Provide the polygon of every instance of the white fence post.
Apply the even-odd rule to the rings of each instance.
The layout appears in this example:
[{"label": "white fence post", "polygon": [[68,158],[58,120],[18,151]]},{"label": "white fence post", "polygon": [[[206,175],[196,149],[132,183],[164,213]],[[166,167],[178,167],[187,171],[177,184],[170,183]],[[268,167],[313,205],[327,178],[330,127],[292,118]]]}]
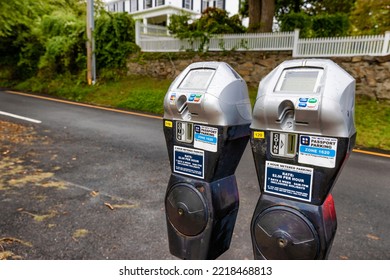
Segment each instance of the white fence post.
[{"label": "white fence post", "polygon": [[388,55],[390,52],[389,47],[390,35],[390,31],[386,31],[385,33],[383,45],[382,51],[382,55]]},{"label": "white fence post", "polygon": [[140,22],[141,21],[137,20],[135,22],[135,41],[136,45],[140,46],[141,48],[141,38],[140,31],[141,25],[140,27]]},{"label": "white fence post", "polygon": [[294,32],[293,46],[292,53],[292,57],[296,57],[298,54],[298,48],[299,38],[299,34],[300,30],[299,29],[295,29]]}]

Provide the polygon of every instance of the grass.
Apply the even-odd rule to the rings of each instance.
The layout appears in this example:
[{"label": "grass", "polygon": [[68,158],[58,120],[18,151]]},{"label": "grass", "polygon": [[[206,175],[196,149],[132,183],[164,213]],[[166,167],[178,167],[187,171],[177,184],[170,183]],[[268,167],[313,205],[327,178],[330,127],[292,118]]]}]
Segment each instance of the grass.
[{"label": "grass", "polygon": [[364,98],[357,98],[355,105],[355,123],[358,134],[357,135],[357,147],[380,149],[390,151],[390,102],[378,102]]},{"label": "grass", "polygon": [[129,77],[118,82],[112,82],[96,87],[96,90],[85,96],[81,101],[85,102],[118,108],[146,112],[161,115],[163,114],[163,100],[171,81],[140,77],[136,77]]},{"label": "grass", "polygon": [[[12,87],[19,90],[48,94],[62,98],[82,102],[110,107],[151,113],[159,115],[163,115],[163,100],[172,80],[160,80],[149,77],[133,76],[121,78],[111,82],[99,83],[93,86],[87,86],[84,84],[78,84],[67,77],[59,77],[58,79],[48,82],[31,79]],[[357,98],[355,109],[355,123],[357,131],[357,135],[356,146],[360,148],[377,149],[390,151],[390,102],[383,101],[379,102],[365,98]],[[253,105],[257,94],[257,88],[249,88],[249,94]]]}]

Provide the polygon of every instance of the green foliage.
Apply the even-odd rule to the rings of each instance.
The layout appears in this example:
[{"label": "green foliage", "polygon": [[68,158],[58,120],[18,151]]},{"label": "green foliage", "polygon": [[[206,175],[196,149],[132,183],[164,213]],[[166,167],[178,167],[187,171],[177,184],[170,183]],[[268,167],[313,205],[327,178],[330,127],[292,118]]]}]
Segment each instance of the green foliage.
[{"label": "green foliage", "polygon": [[31,26],[38,17],[43,10],[44,5],[43,1],[31,0],[2,0],[0,3],[0,37],[6,37],[14,34],[14,29],[21,25],[26,26]]},{"label": "green foliage", "polygon": [[[10,79],[25,80],[37,75],[45,79],[54,79],[58,75],[76,76],[85,74],[86,62],[86,2],[77,0],[9,0],[0,2],[0,66],[3,77],[7,76]],[[118,14],[110,15],[103,11],[103,1],[95,0],[95,22],[98,28],[95,33],[97,65],[103,67],[124,67],[127,55],[132,52],[137,51],[138,47],[134,43],[134,23],[128,14]]]},{"label": "green foliage", "polygon": [[136,52],[140,49],[135,43],[135,22],[129,14],[125,13],[103,13],[96,19],[95,30],[96,57],[97,61],[97,67],[100,68],[110,67],[115,68],[121,68],[125,67],[128,56],[132,53]]},{"label": "green foliage", "polygon": [[66,13],[59,11],[51,14],[43,16],[40,26],[41,36],[44,43],[45,51],[40,60],[38,66],[41,71],[47,75],[70,73],[76,74],[85,67],[86,60],[85,57],[85,34],[86,24],[84,19],[79,17],[72,13]]},{"label": "green foliage", "polygon": [[295,1],[287,0],[276,0],[275,15],[278,20],[283,16],[290,13],[298,13],[306,11],[307,9],[304,5],[304,0],[293,0]]},{"label": "green foliage", "polygon": [[82,80],[84,80],[84,77],[66,74],[62,75],[58,75],[50,79],[44,79],[41,77],[33,77],[17,84],[14,88],[21,91],[27,91],[32,92],[43,93],[69,100],[79,101],[83,100],[85,96],[93,90],[93,88],[86,86]]},{"label": "green foliage", "polygon": [[239,11],[239,15],[244,18],[244,17],[248,17],[249,15],[249,4],[248,0],[242,0],[240,3]]},{"label": "green foliage", "polygon": [[303,38],[307,38],[312,36],[312,21],[311,17],[307,14],[302,12],[298,13],[291,13],[283,15],[280,19],[280,23],[281,31],[294,31],[294,29],[300,29],[300,36]]},{"label": "green foliage", "polygon": [[18,79],[25,79],[32,76],[36,74],[38,70],[38,66],[40,58],[45,52],[45,48],[41,40],[40,34],[38,30],[35,28],[28,33],[26,32],[20,32],[18,36],[18,48],[19,52],[16,70],[18,74]]},{"label": "green foliage", "polygon": [[340,13],[332,14],[328,14],[320,14],[316,16],[313,16],[312,21],[313,19],[312,28],[315,37],[327,37],[342,36],[346,36],[350,27],[348,15]]},{"label": "green foliage", "polygon": [[350,18],[352,25],[352,34],[357,35],[370,35],[383,34],[387,31],[390,31],[390,0],[356,0],[355,6],[351,14]]},{"label": "green foliage", "polygon": [[192,44],[196,41],[200,42],[199,51],[203,50],[205,45],[208,43],[212,35],[218,34],[241,33],[245,32],[245,28],[242,24],[238,14],[230,17],[226,11],[216,8],[207,8],[202,14],[200,18],[196,20],[192,20],[188,14],[172,15],[170,24],[167,29],[178,38],[183,40],[188,39]]},{"label": "green foliage", "polygon": [[291,13],[283,15],[280,19],[281,21],[281,31],[292,31],[297,28],[300,29],[300,35],[302,38],[319,37],[324,37],[343,36],[348,35],[349,25],[348,15],[340,13],[334,14],[329,14],[325,13],[313,16],[301,12],[299,13]]},{"label": "green foliage", "polygon": [[185,13],[180,13],[182,14],[175,14],[171,15],[170,19],[170,23],[167,27],[170,33],[175,35],[178,38],[182,39],[191,37],[191,33],[195,30],[192,20],[189,14]]},{"label": "green foliage", "polygon": [[164,97],[166,93],[166,89],[133,89],[129,97],[118,103],[117,106],[120,108],[139,111],[146,111],[151,113],[163,115],[163,103]]},{"label": "green foliage", "polygon": [[242,24],[240,19],[238,15],[234,15],[230,18],[227,11],[216,8],[207,8],[202,14],[201,18],[195,22],[197,30],[202,30],[210,34],[219,34],[240,33],[245,33],[245,28]]},{"label": "green foliage", "polygon": [[309,1],[304,1],[311,3],[310,8],[307,8],[310,13],[314,15],[322,14],[326,13],[327,14],[335,14],[339,13],[350,14],[353,8],[356,1],[356,0],[314,0]]},{"label": "green foliage", "polygon": [[342,13],[349,14],[353,7],[356,0],[276,0],[276,12],[275,16],[278,19],[284,15],[291,13],[298,13],[302,12],[309,15],[329,14]]},{"label": "green foliage", "polygon": [[355,111],[355,123],[357,131],[357,146],[369,148],[377,148],[386,150],[390,150],[390,129],[389,125],[390,113],[390,103],[383,102],[379,102],[362,97],[356,98]]},{"label": "green foliage", "polygon": [[84,102],[119,108],[152,113],[162,115],[163,113],[163,103],[164,97],[172,81],[170,80],[162,80],[154,78],[142,76],[123,77],[114,82],[108,82],[95,86],[94,91],[85,96],[85,97],[82,101]]}]

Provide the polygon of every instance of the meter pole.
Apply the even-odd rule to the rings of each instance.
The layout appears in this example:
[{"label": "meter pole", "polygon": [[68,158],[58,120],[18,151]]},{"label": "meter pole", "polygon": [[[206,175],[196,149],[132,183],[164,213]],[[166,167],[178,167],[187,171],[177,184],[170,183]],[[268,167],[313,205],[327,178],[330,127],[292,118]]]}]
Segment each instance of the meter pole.
[{"label": "meter pole", "polygon": [[87,79],[88,85],[94,85],[96,82],[96,69],[95,48],[95,44],[93,35],[94,27],[94,0],[87,0],[87,55]]}]

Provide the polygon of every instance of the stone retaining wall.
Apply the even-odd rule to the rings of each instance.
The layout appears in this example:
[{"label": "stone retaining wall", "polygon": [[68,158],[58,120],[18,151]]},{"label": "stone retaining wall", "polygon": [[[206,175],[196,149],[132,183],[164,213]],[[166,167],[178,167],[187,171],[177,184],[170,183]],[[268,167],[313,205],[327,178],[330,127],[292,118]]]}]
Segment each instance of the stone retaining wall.
[{"label": "stone retaining wall", "polygon": [[[246,81],[248,86],[257,88],[260,80],[283,61],[293,59],[290,52],[210,52],[203,54],[195,54],[181,53],[158,55],[145,54],[143,58],[139,55],[135,57],[131,57],[127,63],[129,75],[145,75],[165,79],[173,79],[191,63],[201,61],[223,61],[231,65]],[[376,57],[365,56],[363,57],[331,58],[356,79],[356,95],[364,95],[377,100],[390,100],[390,56]]]}]

